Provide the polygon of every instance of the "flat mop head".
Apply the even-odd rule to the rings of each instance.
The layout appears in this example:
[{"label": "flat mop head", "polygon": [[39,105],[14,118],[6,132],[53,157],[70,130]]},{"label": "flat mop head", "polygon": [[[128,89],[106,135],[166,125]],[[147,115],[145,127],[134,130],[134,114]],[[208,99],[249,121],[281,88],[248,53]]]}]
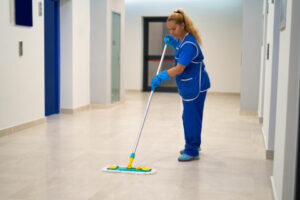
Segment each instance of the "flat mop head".
[{"label": "flat mop head", "polygon": [[130,167],[132,168],[126,167],[122,167],[115,165],[114,166],[110,166],[103,168],[103,171],[108,172],[115,173],[119,173],[136,174],[142,174],[144,175],[149,174],[153,174],[157,171],[153,168],[143,167],[138,166],[136,167]]},{"label": "flat mop head", "polygon": [[132,164],[135,157],[135,153],[132,153],[130,156],[128,165],[126,166],[128,167],[121,167],[117,165],[110,166],[103,168],[104,173],[105,172],[120,173],[137,174],[153,174],[157,171],[156,170],[152,168],[138,166],[136,167],[132,167]]}]

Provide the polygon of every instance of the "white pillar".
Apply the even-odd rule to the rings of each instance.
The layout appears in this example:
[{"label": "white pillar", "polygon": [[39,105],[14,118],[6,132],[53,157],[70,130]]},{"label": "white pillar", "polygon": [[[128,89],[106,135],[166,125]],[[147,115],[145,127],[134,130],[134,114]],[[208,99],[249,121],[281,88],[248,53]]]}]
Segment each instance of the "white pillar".
[{"label": "white pillar", "polygon": [[90,104],[90,1],[72,0],[60,0],[60,31],[61,53],[60,57],[61,61],[61,109],[74,109],[85,106]]},{"label": "white pillar", "polygon": [[258,107],[259,82],[260,66],[260,49],[262,38],[262,17],[263,1],[259,0],[244,0],[243,3],[243,51],[242,58],[241,81],[241,94],[240,107],[241,111],[245,111],[256,112]]}]

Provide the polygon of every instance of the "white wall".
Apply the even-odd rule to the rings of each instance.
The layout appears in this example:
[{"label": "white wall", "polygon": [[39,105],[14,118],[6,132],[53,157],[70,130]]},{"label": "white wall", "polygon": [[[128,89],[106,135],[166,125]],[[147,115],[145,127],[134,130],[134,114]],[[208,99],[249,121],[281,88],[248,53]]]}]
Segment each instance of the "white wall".
[{"label": "white wall", "polygon": [[60,84],[60,104],[61,108],[68,109],[72,109],[73,107],[73,49],[73,35],[72,28],[73,24],[72,9],[72,0],[61,0],[60,3],[60,75],[61,79]]},{"label": "white wall", "polygon": [[248,111],[257,111],[258,107],[259,84],[260,70],[260,53],[261,49],[260,48],[262,41],[262,21],[263,0],[244,0],[243,9],[243,56],[242,60],[241,81],[241,92],[240,109]]},{"label": "white wall", "polygon": [[90,1],[70,0],[62,0],[60,3],[61,43],[61,108],[68,109],[75,109],[90,104]]},{"label": "white wall", "polygon": [[263,31],[261,47],[260,70],[259,88],[258,107],[258,116],[260,120],[261,123],[263,118],[264,102],[264,96],[265,76],[265,72],[266,62],[267,50],[266,45],[267,47],[266,40],[267,31],[268,19],[268,1],[270,0],[264,0],[263,3],[263,22],[262,20],[263,27]]},{"label": "white wall", "polygon": [[72,0],[73,21],[73,43],[72,47],[73,55],[73,85],[74,83],[73,92],[73,96],[74,100],[73,108],[81,107],[90,104],[90,1]]},{"label": "white wall", "polygon": [[104,0],[106,1],[91,0],[91,78],[90,82],[91,86],[90,90],[91,92],[91,104],[111,104],[111,44],[112,42],[111,37],[112,25],[111,27],[112,19],[112,11],[119,13],[121,16],[121,42],[120,63],[121,77],[120,96],[122,100],[124,93],[124,55],[125,46],[124,27],[124,0]]},{"label": "white wall", "polygon": [[91,68],[90,81],[91,89],[90,87],[91,97],[91,104],[107,104],[109,101],[108,96],[109,98],[108,89],[107,91],[108,85],[108,80],[107,53],[106,49],[107,43],[106,45],[107,31],[106,29],[107,25],[107,1],[91,0],[91,45],[90,50]]},{"label": "white wall", "polygon": [[[38,4],[39,0],[33,0],[33,27],[15,26],[11,19],[14,13],[10,13],[10,3],[15,1],[5,0],[0,0],[0,11],[1,15],[0,20],[0,98],[0,130],[28,122],[43,118],[45,113],[44,102],[44,16],[38,16]],[[18,41],[23,41],[23,56],[19,58],[18,51]]]},{"label": "white wall", "polygon": [[[44,100],[44,16],[38,16],[38,3],[44,0],[33,0],[33,27],[27,27],[15,26],[13,22],[14,10],[11,4],[15,0],[4,0],[0,2],[0,11],[1,15],[0,22],[0,94],[0,130],[8,128],[43,118],[45,113]],[[105,2],[105,7],[104,12],[106,19],[104,23],[107,26],[102,26],[103,18],[94,18],[94,22],[100,24],[99,29],[105,30],[105,34],[109,35],[103,43],[96,44],[104,47],[102,52],[96,51],[92,52],[90,37],[91,33],[90,29],[91,13],[91,1],[71,0],[60,0],[61,44],[61,108],[74,109],[90,104],[91,100],[90,89],[90,70],[91,62],[90,57],[93,53],[100,58],[98,63],[100,67],[107,68],[107,74],[98,74],[99,83],[100,87],[104,86],[108,94],[97,91],[100,96],[103,96],[109,100],[100,103],[110,103],[110,78],[104,79],[100,76],[106,77],[110,77],[110,60],[111,12],[114,11],[121,13],[122,32],[121,37],[121,62],[124,63],[124,0],[116,0]],[[124,70],[121,64],[121,99],[124,95]],[[21,58],[18,55],[18,42],[23,40],[24,54]],[[102,14],[98,9],[96,12]],[[101,35],[98,35],[102,40]],[[105,57],[100,57],[104,54]]]},{"label": "white wall", "polygon": [[175,0],[171,1],[163,0],[125,0],[125,6],[126,14],[125,18],[126,28],[126,48],[125,52],[126,78],[126,89],[142,90],[143,60],[143,35],[142,16],[168,16],[177,8],[183,8],[192,19],[195,24],[198,28],[202,36],[203,44],[202,48],[205,58],[206,67],[211,79],[212,86],[210,91],[240,93],[240,74],[242,50],[242,0],[229,0],[225,1],[213,0],[208,1],[204,0],[194,1],[196,0]]},{"label": "white wall", "polygon": [[300,2],[297,0],[292,0],[287,2],[287,18],[286,29],[280,32],[280,49],[279,56],[278,77],[277,100],[277,116],[276,120],[275,151],[273,174],[272,180],[274,195],[276,200],[294,199],[296,170],[296,162],[298,157],[297,152],[298,131],[299,101],[299,94],[300,62],[299,56],[300,54],[300,26],[299,22],[300,16],[299,9],[300,11]]}]

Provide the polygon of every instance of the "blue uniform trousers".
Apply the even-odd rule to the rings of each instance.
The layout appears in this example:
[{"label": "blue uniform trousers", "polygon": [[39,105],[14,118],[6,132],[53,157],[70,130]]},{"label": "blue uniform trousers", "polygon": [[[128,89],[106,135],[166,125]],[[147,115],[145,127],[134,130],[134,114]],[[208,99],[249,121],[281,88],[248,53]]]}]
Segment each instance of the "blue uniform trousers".
[{"label": "blue uniform trousers", "polygon": [[184,153],[191,156],[198,156],[199,154],[198,148],[200,147],[201,143],[201,138],[202,124],[203,114],[204,104],[206,97],[206,93],[208,92],[204,91],[206,92],[201,92],[197,99],[196,99],[192,101],[183,101],[183,112],[182,116],[184,129],[185,141],[185,148]]}]

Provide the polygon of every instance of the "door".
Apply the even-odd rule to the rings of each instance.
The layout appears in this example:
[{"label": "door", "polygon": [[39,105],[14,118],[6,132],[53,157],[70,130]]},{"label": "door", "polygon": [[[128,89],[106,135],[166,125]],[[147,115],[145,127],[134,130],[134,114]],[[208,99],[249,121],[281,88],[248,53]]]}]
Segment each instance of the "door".
[{"label": "door", "polygon": [[[163,39],[165,34],[168,34],[168,30],[166,24],[167,17],[144,17],[144,56],[143,91],[151,91],[151,80],[155,75],[160,61],[164,46],[164,41]],[[174,52],[173,48],[168,46],[165,55],[161,70],[162,71],[170,68],[174,66]],[[171,76],[171,80],[162,82],[161,86],[155,89],[155,91],[173,92],[177,92],[177,88],[175,78]]]},{"label": "door", "polygon": [[111,101],[112,103],[120,101],[120,28],[121,30],[120,23],[120,14],[115,12],[112,12],[112,43],[111,70]]},{"label": "door", "polygon": [[45,115],[47,116],[59,113],[60,109],[60,91],[59,93],[60,83],[59,75],[60,69],[60,59],[59,57],[60,53],[59,18],[59,0],[44,0],[44,22],[45,52]]}]

